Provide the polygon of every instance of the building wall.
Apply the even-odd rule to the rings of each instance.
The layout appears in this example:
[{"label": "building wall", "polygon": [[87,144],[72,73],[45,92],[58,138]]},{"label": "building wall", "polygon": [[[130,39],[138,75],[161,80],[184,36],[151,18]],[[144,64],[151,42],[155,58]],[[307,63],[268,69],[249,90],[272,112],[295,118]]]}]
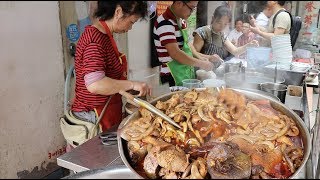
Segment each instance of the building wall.
[{"label": "building wall", "polygon": [[314,43],[319,45],[320,43],[320,23],[318,19],[320,6],[320,2],[318,1],[299,1],[298,4],[298,16],[300,16],[302,21],[302,27],[299,33],[299,34],[295,48],[299,48],[308,50],[314,53],[319,52],[320,48],[311,45]]},{"label": "building wall", "polygon": [[64,79],[62,46],[59,13],[59,5],[57,1],[47,2],[17,1],[0,1],[0,20],[1,24],[0,43],[0,52],[1,56],[0,65],[0,80],[1,84],[0,89],[0,125],[1,129],[0,134],[0,178],[21,178],[42,177],[54,169],[55,158],[64,151],[64,140],[60,131],[59,122],[59,118],[63,112],[63,87]]}]

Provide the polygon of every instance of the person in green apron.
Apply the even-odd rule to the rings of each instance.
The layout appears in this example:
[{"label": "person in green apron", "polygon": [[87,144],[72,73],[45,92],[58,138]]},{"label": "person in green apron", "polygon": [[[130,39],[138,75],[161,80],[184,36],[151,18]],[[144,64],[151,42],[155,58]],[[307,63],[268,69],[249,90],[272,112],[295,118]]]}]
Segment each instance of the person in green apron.
[{"label": "person in green apron", "polygon": [[159,60],[162,64],[160,67],[160,75],[161,83],[169,82],[169,86],[182,86],[182,80],[187,79],[195,79],[195,71],[194,67],[198,67],[208,71],[212,70],[213,65],[210,61],[206,60],[202,60],[194,58],[191,50],[188,44],[188,31],[186,25],[186,21],[190,15],[194,12],[197,6],[198,1],[174,1],[172,5],[168,7],[166,11],[161,15],[156,20],[153,33],[154,33],[154,40]]}]

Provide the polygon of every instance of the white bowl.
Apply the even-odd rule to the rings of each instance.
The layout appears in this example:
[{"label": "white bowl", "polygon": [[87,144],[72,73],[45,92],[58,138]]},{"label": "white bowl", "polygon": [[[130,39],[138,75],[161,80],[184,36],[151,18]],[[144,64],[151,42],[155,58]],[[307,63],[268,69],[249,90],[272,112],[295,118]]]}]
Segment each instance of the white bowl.
[{"label": "white bowl", "polygon": [[206,79],[214,79],[216,78],[216,74],[212,71],[207,71],[200,69],[196,71],[197,79],[200,79],[198,80],[202,81]]},{"label": "white bowl", "polygon": [[291,70],[298,71],[306,71],[307,69],[311,67],[311,65],[306,63],[296,62],[292,62],[290,66]]},{"label": "white bowl", "polygon": [[207,79],[203,81],[204,88],[205,87],[221,87],[226,85],[225,81],[224,80],[214,79]]}]

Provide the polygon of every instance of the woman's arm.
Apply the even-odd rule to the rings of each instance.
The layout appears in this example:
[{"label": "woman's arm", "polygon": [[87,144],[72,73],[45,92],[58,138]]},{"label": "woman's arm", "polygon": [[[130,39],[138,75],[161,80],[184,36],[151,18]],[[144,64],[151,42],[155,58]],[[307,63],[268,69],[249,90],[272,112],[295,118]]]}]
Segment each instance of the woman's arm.
[{"label": "woman's arm", "polygon": [[228,51],[235,56],[239,55],[245,52],[247,47],[250,46],[256,46],[257,48],[258,44],[258,41],[254,40],[253,40],[250,42],[240,47],[237,47],[233,45],[230,41],[231,40],[226,39],[225,43],[224,43]]},{"label": "woman's arm", "polygon": [[141,82],[125,80],[118,80],[107,77],[105,77],[101,79],[97,81],[96,81],[91,84],[87,86],[88,91],[94,94],[109,95],[115,94],[119,92],[121,90],[126,91],[131,90],[135,90],[140,92],[138,96],[144,96],[147,94],[149,94],[150,96],[151,92],[150,87],[145,82]]},{"label": "woman's arm", "polygon": [[119,80],[110,78],[104,75],[107,70],[103,67],[105,67],[105,62],[106,54],[110,54],[114,51],[110,48],[105,50],[100,44],[94,43],[90,43],[86,48],[83,53],[83,62],[82,66],[84,66],[83,69],[85,75],[83,80],[84,80],[86,87],[89,92],[94,94],[109,95],[118,93],[121,90],[127,91],[132,89],[140,92],[138,96],[150,93],[150,88],[146,83],[142,82],[123,80]]},{"label": "woman's arm", "polygon": [[197,52],[200,52],[204,45],[204,41],[196,32],[194,36],[193,45],[194,47]]},{"label": "woman's arm", "polygon": [[193,45],[193,42],[191,42],[190,41],[189,46],[194,56],[195,57],[202,60],[209,60],[210,56],[211,55],[208,55],[198,52]]},{"label": "woman's arm", "polygon": [[212,70],[213,66],[213,65],[211,62],[202,60],[189,56],[179,48],[177,43],[169,43],[165,45],[165,47],[167,50],[170,57],[175,60],[182,64],[198,67],[205,70]]},{"label": "woman's arm", "polygon": [[215,54],[213,55],[208,55],[201,53],[200,52],[203,47],[204,43],[204,41],[199,35],[195,33],[193,43],[191,43],[189,44],[193,54],[194,54],[194,56],[200,59],[207,59],[212,62],[221,61],[223,61],[220,56]]}]

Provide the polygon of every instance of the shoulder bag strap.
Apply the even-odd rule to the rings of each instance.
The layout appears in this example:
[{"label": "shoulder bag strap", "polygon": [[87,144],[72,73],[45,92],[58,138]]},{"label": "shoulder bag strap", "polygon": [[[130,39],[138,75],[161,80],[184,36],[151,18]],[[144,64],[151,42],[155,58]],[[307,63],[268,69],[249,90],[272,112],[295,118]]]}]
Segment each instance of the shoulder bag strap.
[{"label": "shoulder bag strap", "polygon": [[108,99],[102,111],[101,112],[100,116],[99,116],[97,121],[95,127],[99,125],[99,123],[101,120],[103,116],[108,105],[110,101],[113,96],[112,94]]}]

